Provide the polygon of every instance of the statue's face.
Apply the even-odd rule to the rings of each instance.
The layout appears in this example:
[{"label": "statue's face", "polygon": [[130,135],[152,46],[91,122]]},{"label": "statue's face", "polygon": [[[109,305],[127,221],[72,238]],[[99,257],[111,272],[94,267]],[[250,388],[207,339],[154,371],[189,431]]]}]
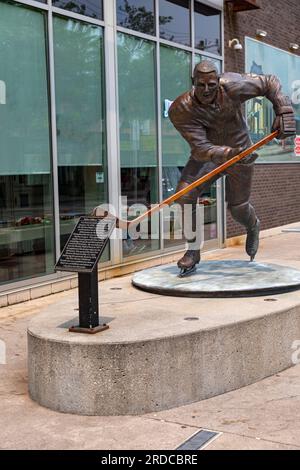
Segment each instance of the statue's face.
[{"label": "statue's face", "polygon": [[195,89],[195,94],[198,99],[201,103],[205,105],[213,103],[216,99],[219,88],[219,82],[216,72],[210,73],[200,73],[195,76],[193,82]]}]

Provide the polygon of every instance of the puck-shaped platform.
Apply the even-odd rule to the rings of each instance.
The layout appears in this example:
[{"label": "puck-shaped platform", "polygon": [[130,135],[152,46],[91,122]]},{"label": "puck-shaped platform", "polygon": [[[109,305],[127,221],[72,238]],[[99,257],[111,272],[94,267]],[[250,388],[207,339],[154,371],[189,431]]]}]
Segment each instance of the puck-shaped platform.
[{"label": "puck-shaped platform", "polygon": [[201,261],[195,272],[186,277],[179,277],[179,270],[176,264],[165,265],[147,269],[137,273],[133,276],[132,283],[136,287],[149,292],[164,295],[184,297],[241,297],[277,294],[300,289],[300,270],[274,264],[233,260],[224,260],[220,261]]}]

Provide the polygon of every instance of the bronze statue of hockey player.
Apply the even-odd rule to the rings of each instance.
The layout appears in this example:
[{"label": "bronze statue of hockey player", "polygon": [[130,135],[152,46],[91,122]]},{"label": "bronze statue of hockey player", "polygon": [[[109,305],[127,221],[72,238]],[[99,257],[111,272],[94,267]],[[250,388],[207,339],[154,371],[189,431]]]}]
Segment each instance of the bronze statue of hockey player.
[{"label": "bronze statue of hockey player", "polygon": [[[280,81],[274,75],[262,75],[227,73],[219,75],[213,62],[206,60],[196,66],[193,75],[193,86],[191,90],[178,97],[170,107],[169,116],[172,123],[191,147],[191,155],[183,171],[176,191],[180,190],[242,151],[252,144],[246,122],[243,116],[242,106],[247,100],[260,96],[264,96],[272,102],[276,116],[272,130],[279,130],[278,138],[283,139],[295,135],[296,131],[294,112],[289,98],[282,94]],[[226,170],[226,200],[233,218],[247,229],[246,251],[252,262],[255,258],[259,245],[259,236],[260,222],[253,207],[249,202],[254,166],[257,155],[255,153]],[[182,276],[188,275],[196,269],[196,265],[200,262],[200,249],[193,245],[195,239],[190,239],[188,249],[178,263]],[[192,232],[196,231],[196,210],[197,200],[219,176],[225,175],[223,173],[199,188],[193,190],[178,201],[184,210],[185,205],[192,205]]]}]

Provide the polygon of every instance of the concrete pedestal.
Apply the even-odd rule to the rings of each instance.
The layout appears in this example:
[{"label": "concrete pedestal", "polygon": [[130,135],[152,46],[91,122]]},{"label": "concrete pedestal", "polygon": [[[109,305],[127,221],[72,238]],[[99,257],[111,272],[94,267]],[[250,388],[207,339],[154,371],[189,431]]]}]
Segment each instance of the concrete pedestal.
[{"label": "concrete pedestal", "polygon": [[[180,298],[155,295],[133,288],[130,277],[105,282],[101,284],[101,318],[111,327],[106,331],[94,336],[69,333],[68,328],[76,322],[77,293],[72,293],[33,319],[28,330],[29,391],[32,399],[44,406],[60,412],[90,415],[135,415],[172,408],[215,396],[247,385],[279,372],[293,365],[293,343],[300,338],[300,291],[275,296],[244,298]],[[117,289],[112,297],[111,285]]]}]

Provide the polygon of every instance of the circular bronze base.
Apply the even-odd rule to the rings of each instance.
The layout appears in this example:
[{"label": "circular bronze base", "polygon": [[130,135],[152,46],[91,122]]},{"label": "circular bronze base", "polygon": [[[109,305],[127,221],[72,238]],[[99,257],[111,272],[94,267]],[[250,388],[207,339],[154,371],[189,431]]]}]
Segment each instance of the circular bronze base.
[{"label": "circular bronze base", "polygon": [[149,292],[164,295],[186,297],[238,297],[257,296],[283,293],[295,290],[300,288],[300,270],[288,267],[265,263],[231,260],[226,260],[222,261],[202,261],[198,266],[196,272],[187,277],[179,277],[179,268],[174,264],[155,267],[136,273],[133,277],[132,283],[136,287]]}]

